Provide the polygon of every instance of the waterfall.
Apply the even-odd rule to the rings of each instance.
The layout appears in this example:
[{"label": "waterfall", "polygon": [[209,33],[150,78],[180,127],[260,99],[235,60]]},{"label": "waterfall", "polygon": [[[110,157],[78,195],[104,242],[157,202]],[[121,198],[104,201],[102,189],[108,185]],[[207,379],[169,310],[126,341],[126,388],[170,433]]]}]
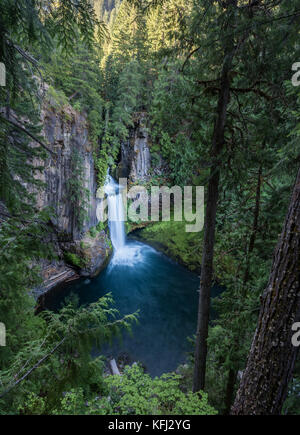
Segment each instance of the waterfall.
[{"label": "waterfall", "polygon": [[116,266],[121,266],[132,267],[139,263],[144,262],[145,252],[149,252],[152,248],[138,242],[126,241],[124,218],[124,208],[122,190],[123,187],[116,183],[114,179],[108,174],[104,188],[107,197],[108,207],[108,218],[109,222],[110,236],[114,252],[113,257],[110,262],[108,269],[110,271]]},{"label": "waterfall", "polygon": [[110,234],[111,241],[115,252],[125,247],[125,237],[124,214],[124,208],[123,204],[122,193],[120,187],[109,174],[105,185],[105,193],[107,194],[108,208],[108,214]]}]

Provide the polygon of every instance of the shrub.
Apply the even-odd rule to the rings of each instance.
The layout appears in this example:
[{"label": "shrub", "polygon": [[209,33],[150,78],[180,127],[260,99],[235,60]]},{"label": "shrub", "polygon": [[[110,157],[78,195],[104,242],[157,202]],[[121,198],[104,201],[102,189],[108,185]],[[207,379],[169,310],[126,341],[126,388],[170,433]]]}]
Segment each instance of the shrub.
[{"label": "shrub", "polygon": [[98,233],[97,228],[95,227],[91,227],[93,228],[90,228],[89,232],[91,237],[94,238],[96,238]]},{"label": "shrub", "polygon": [[85,259],[80,257],[74,253],[69,252],[65,252],[67,253],[64,253],[64,258],[66,262],[76,267],[81,268],[85,267],[86,265],[86,261]]}]

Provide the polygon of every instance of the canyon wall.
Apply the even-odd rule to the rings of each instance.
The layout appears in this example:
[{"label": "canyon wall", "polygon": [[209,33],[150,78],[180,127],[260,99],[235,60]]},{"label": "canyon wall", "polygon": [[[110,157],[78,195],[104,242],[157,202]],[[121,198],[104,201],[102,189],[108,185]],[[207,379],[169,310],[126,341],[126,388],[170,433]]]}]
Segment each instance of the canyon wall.
[{"label": "canyon wall", "polygon": [[134,127],[130,129],[128,140],[121,144],[121,155],[117,171],[117,177],[123,177],[128,179],[133,182],[141,181],[143,182],[149,180],[150,176],[151,161],[150,148],[150,140],[147,125],[147,116],[145,112],[139,112],[134,119]]},{"label": "canyon wall", "polygon": [[[108,237],[103,230],[98,232],[95,228],[97,224],[96,211],[97,204],[96,193],[97,188],[92,149],[88,135],[88,125],[85,116],[77,112],[70,106],[65,106],[59,110],[46,103],[41,114],[43,129],[42,134],[47,147],[52,151],[44,162],[36,160],[35,165],[44,165],[44,170],[40,173],[39,178],[44,184],[44,188],[37,192],[37,205],[40,210],[46,207],[52,209],[51,225],[53,232],[53,243],[58,259],[53,261],[41,261],[44,283],[35,291],[35,295],[39,295],[61,282],[76,278],[80,275],[87,276],[96,275],[106,263],[111,250]],[[84,183],[82,187],[86,196],[85,217],[81,226],[78,217],[78,210],[79,206],[72,196],[71,185],[76,191],[76,185],[79,168]],[[78,169],[74,168],[74,155],[76,157]],[[89,231],[92,227],[93,231]],[[80,261],[80,265],[76,264]]]},{"label": "canyon wall", "polygon": [[121,147],[117,169],[113,175],[117,178],[127,178],[129,185],[132,183],[137,183],[144,184],[151,180],[152,177],[156,175],[160,176],[165,175],[169,172],[169,168],[161,155],[156,152],[154,159],[151,153],[152,139],[150,134],[149,117],[146,112],[138,112],[134,114],[133,119],[134,125],[129,130],[129,136],[127,140],[121,143]]}]

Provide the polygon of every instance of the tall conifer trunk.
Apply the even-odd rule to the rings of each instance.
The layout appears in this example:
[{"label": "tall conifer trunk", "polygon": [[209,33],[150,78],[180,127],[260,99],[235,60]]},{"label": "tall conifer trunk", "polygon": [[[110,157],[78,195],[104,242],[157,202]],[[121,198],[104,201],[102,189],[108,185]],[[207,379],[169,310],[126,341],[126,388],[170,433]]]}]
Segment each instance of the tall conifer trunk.
[{"label": "tall conifer trunk", "polygon": [[299,170],[283,229],[275,251],[268,285],[262,297],[262,303],[257,326],[247,363],[232,410],[232,414],[251,414],[255,415],[262,414],[280,414],[286,395],[289,382],[292,376],[298,348],[293,346],[291,340],[293,334],[292,327],[293,323],[300,320],[300,168]]},{"label": "tall conifer trunk", "polygon": [[[207,350],[207,342],[210,304],[210,296],[212,283],[213,263],[215,236],[216,214],[219,191],[220,169],[220,157],[224,144],[224,136],[226,121],[227,109],[230,96],[230,84],[229,73],[232,67],[232,61],[235,53],[234,40],[233,36],[226,38],[224,50],[224,61],[222,71],[217,111],[217,116],[214,129],[211,152],[212,160],[207,196],[204,234],[203,251],[201,271],[198,313],[198,320],[196,336],[195,361],[194,370],[193,391],[196,392],[204,388],[205,381]],[[237,0],[228,0],[225,7],[229,9],[228,13],[234,14],[234,9],[237,3]],[[227,26],[231,20],[228,18]]]}]

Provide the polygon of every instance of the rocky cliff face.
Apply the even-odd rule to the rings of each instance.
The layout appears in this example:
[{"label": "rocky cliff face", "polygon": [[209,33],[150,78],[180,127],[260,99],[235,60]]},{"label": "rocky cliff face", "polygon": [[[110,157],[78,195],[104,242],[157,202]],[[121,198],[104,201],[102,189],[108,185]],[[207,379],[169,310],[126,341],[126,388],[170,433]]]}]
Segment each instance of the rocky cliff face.
[{"label": "rocky cliff face", "polygon": [[[88,126],[85,117],[77,112],[69,106],[59,110],[46,105],[42,112],[43,131],[44,139],[53,154],[49,155],[44,164],[44,169],[40,176],[41,181],[45,183],[45,188],[37,193],[37,200],[38,208],[51,207],[54,213],[51,222],[54,229],[54,244],[59,260],[51,262],[42,261],[42,270],[44,283],[36,292],[40,294],[63,281],[76,278],[79,274],[87,276],[96,274],[105,264],[110,253],[110,246],[109,241],[104,231],[94,232],[94,238],[87,232],[97,224],[96,211],[97,204],[96,193],[97,187],[91,145],[88,138]],[[84,180],[84,189],[90,193],[86,199],[87,203],[85,217],[83,224],[79,226],[77,204],[70,197],[70,184],[78,174],[74,172],[74,165],[72,161],[75,154],[80,161],[82,176]],[[66,264],[65,258],[82,259],[81,267],[73,268]],[[43,163],[36,161],[37,165]]]},{"label": "rocky cliff face", "polygon": [[151,161],[150,148],[149,150],[150,140],[147,125],[147,117],[146,113],[142,112],[137,114],[136,115],[134,128],[131,129],[129,139],[125,142],[121,144],[121,157],[118,168],[117,176],[127,178],[132,182],[149,180],[150,176]]},{"label": "rocky cliff face", "polygon": [[155,153],[155,158],[152,158],[150,150],[152,145],[152,141],[149,133],[148,116],[146,112],[137,112],[133,118],[134,126],[129,130],[129,139],[121,144],[121,150],[117,169],[114,175],[117,178],[127,178],[129,183],[129,184],[137,182],[143,184],[151,179],[155,175],[160,176],[169,172],[167,165],[160,154]]},{"label": "rocky cliff face", "polygon": [[[52,208],[54,212],[53,224],[59,232],[65,233],[74,239],[78,238],[82,232],[86,231],[97,224],[96,213],[96,179],[94,171],[94,164],[91,147],[88,138],[88,127],[85,117],[75,111],[70,106],[59,112],[47,106],[42,112],[43,132],[48,147],[53,151],[53,155],[49,155],[45,163],[45,169],[41,175],[41,179],[45,184],[45,190],[38,193],[38,207],[41,208],[48,206]],[[89,207],[87,207],[87,216],[81,229],[76,218],[76,205],[72,203],[69,193],[69,186],[72,178],[77,175],[72,173],[72,159],[75,154],[80,157],[85,183],[85,188],[90,192]]]}]

